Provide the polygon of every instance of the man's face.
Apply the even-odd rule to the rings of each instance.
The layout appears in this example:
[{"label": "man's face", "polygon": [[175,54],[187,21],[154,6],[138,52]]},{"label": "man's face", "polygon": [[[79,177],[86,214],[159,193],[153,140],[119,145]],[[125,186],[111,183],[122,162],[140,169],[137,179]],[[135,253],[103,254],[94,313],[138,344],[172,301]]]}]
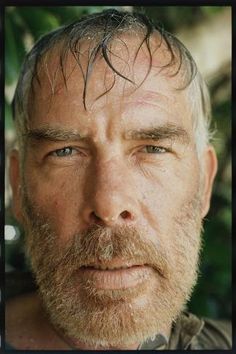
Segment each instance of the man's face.
[{"label": "man's face", "polygon": [[[57,68],[57,54],[49,54],[47,71],[42,69],[40,73],[41,86],[35,85],[35,94],[30,96],[29,112],[31,133],[26,146],[22,198],[23,218],[26,231],[26,245],[44,301],[53,322],[72,338],[97,345],[114,346],[142,341],[159,332],[167,335],[171,324],[183,307],[196,280],[202,213],[202,189],[199,166],[186,92],[174,90],[180,78],[166,76],[159,72],[158,66],[167,56],[163,50],[154,60],[154,66],[142,85],[135,90],[133,85],[114,74],[101,58],[96,62],[88,82],[85,111],[82,103],[83,81],[79,67],[70,54],[66,63],[67,89],[64,84],[61,72]],[[119,43],[113,46],[113,53],[123,58],[123,61],[112,55],[112,63],[120,71],[140,84],[148,70],[148,53],[144,50],[140,51],[134,66],[132,60],[138,45],[128,37],[127,43],[130,55],[121,50]],[[96,101],[96,99],[113,85],[112,89]],[[51,87],[54,78],[54,94]],[[87,64],[85,54],[83,64]]]}]

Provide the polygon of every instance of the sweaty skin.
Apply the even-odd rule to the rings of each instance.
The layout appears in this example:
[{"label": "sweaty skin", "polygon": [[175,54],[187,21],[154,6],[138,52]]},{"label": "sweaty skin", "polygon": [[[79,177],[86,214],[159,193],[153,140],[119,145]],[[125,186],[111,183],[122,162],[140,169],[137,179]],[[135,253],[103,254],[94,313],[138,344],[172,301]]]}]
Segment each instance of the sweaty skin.
[{"label": "sweaty skin", "polygon": [[[181,264],[180,240],[181,228],[186,231],[192,228],[193,242],[188,255],[194,269],[196,269],[200,244],[201,220],[208,211],[212,185],[216,170],[216,160],[213,148],[209,145],[200,156],[203,168],[201,174],[192,125],[190,108],[185,91],[178,91],[173,88],[181,82],[181,75],[169,78],[166,73],[160,73],[158,67],[163,61],[168,60],[168,54],[163,46],[154,57],[153,66],[148,76],[140,87],[136,86],[113,73],[103,60],[96,61],[88,83],[86,103],[86,112],[82,102],[83,82],[80,71],[71,54],[67,59],[66,68],[68,76],[66,89],[60,71],[56,70],[58,63],[57,48],[50,52],[48,63],[48,71],[40,70],[41,87],[35,84],[36,96],[30,95],[29,104],[30,132],[25,154],[24,174],[20,176],[18,152],[14,151],[11,158],[11,181],[13,189],[15,215],[23,225],[28,225],[27,216],[22,205],[22,189],[41,216],[48,220],[56,238],[55,247],[63,251],[70,243],[74,234],[85,231],[95,224],[105,228],[128,227],[139,229],[145,243],[151,243],[157,248],[163,249],[168,258],[167,269],[174,270]],[[119,258],[93,265],[92,268],[80,269],[78,279],[92,280],[94,289],[112,290],[116,291],[140,287],[140,292],[128,302],[138,311],[148,305],[150,311],[152,302],[151,287],[160,289],[159,281],[161,276],[148,265],[142,264],[128,264]],[[65,349],[69,346],[58,336],[46,316],[39,315],[40,301],[36,295],[31,295],[30,300],[23,297],[11,301],[7,309],[7,341],[20,349],[27,349],[29,337],[33,338],[30,349]],[[119,43],[115,43],[112,48],[115,54],[124,56],[125,61],[112,57],[113,64],[125,75],[130,75],[137,84],[142,82],[147,72],[148,57],[145,49],[140,50],[134,66],[132,61],[137,47],[136,39],[124,37],[130,52],[130,57],[121,51]],[[24,323],[24,331],[27,335],[28,341],[14,322],[14,312],[21,319],[26,312],[29,317]],[[119,348],[136,349],[140,342],[127,343],[122,341],[115,346],[107,344],[104,349]],[[186,206],[191,204],[197,200],[196,221],[186,214]],[[74,346],[83,349],[92,349],[93,345],[70,336]],[[48,329],[43,335],[35,329],[41,316]],[[159,324],[163,334],[168,337],[172,321],[171,315],[163,327]],[[189,279],[186,287],[190,293],[196,276],[190,272]],[[115,76],[115,86],[105,95],[96,100],[113,82]],[[29,313],[26,309],[28,301],[33,304],[34,310]],[[81,285],[73,283],[79,294]],[[184,274],[177,275],[176,281],[184,278]],[[175,306],[181,310],[184,300]],[[52,80],[55,76],[54,89],[52,95]],[[123,65],[127,60],[130,67]]]}]

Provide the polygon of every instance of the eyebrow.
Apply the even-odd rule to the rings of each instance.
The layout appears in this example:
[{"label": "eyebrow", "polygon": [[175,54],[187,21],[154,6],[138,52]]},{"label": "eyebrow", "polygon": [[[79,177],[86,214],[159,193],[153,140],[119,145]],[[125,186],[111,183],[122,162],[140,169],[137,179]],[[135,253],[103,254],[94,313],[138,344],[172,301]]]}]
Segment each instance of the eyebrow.
[{"label": "eyebrow", "polygon": [[40,140],[59,141],[67,141],[72,140],[74,141],[86,139],[81,134],[76,131],[71,130],[73,131],[58,128],[46,127],[41,127],[43,128],[33,129],[30,130],[24,135],[31,140],[35,140],[40,141]]},{"label": "eyebrow", "polygon": [[[190,142],[190,138],[188,132],[183,128],[174,124],[166,124],[161,126],[150,128],[134,130],[128,130],[125,134],[125,140],[150,140],[159,141],[167,139],[176,140],[181,141],[186,144]],[[42,140],[55,141],[77,141],[84,140],[87,138],[76,131],[67,130],[58,128],[46,127],[35,129],[31,129],[24,135],[31,140],[38,141]]]},{"label": "eyebrow", "polygon": [[188,144],[190,141],[190,137],[187,131],[183,128],[177,125],[173,124],[167,124],[160,126],[151,128],[135,130],[129,130],[125,135],[126,139],[129,140],[154,140],[159,141],[167,139],[176,140],[182,141],[183,143]]}]

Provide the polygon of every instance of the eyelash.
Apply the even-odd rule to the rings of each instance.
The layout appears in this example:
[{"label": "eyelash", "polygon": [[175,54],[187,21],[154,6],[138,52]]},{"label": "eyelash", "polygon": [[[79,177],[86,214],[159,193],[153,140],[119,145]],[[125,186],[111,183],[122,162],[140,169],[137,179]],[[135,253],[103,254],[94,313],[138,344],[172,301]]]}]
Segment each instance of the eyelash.
[{"label": "eyelash", "polygon": [[[50,155],[56,157],[61,158],[66,157],[70,156],[69,157],[73,155],[73,151],[78,153],[78,150],[70,146],[66,146],[66,147],[61,148],[54,151],[50,153]],[[67,151],[67,153],[69,148],[69,154],[66,154],[66,149]],[[61,153],[62,153],[62,155],[58,155]],[[64,151],[65,155],[63,153]]]},{"label": "eyelash", "polygon": [[[64,158],[73,156],[75,153],[79,153],[79,151],[75,148],[70,146],[66,146],[66,147],[61,148],[54,151],[50,153],[50,155],[59,158]],[[169,152],[170,150],[161,146],[149,145],[147,145],[142,148],[141,152],[149,154],[163,154]],[[147,151],[144,151],[145,150]]]},{"label": "eyelash", "polygon": [[[170,150],[161,146],[150,145],[146,145],[143,149],[146,149],[146,153],[153,154],[163,154],[169,152]],[[152,149],[155,151],[147,151],[151,149]]]}]

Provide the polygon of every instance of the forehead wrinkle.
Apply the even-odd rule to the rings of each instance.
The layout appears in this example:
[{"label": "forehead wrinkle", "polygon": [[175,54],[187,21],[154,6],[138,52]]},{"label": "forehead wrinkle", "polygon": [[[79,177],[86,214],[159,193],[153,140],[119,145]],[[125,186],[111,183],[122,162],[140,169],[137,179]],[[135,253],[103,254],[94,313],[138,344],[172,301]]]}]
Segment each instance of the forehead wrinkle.
[{"label": "forehead wrinkle", "polygon": [[[167,93],[166,90],[171,87],[165,85],[165,83],[163,87],[163,79],[157,80],[152,77],[148,77],[143,84],[146,87],[135,89],[133,92],[132,87],[127,101],[128,105],[132,104],[137,105],[135,104],[141,105],[145,104],[162,107],[169,107],[172,105],[176,104],[177,97],[175,92],[171,91]],[[156,91],[156,84],[158,88]],[[157,85],[161,85],[160,87]]]},{"label": "forehead wrinkle", "polygon": [[170,104],[175,102],[175,99],[167,96],[162,93],[153,91],[147,91],[143,93],[141,98],[137,100],[139,101],[137,102],[145,102],[155,104],[153,105],[160,103],[165,103]]},{"label": "forehead wrinkle", "polygon": [[179,113],[180,112],[175,112],[174,114],[171,110],[171,105],[169,104],[165,104],[161,102],[156,102],[150,103],[152,102],[143,101],[141,97],[140,100],[135,101],[127,103],[123,114],[125,116],[124,117],[130,114],[134,114],[139,117],[142,116],[149,117],[148,119],[152,117],[156,117],[155,121],[157,117],[161,118],[165,118],[170,121],[171,120],[175,120]]}]

